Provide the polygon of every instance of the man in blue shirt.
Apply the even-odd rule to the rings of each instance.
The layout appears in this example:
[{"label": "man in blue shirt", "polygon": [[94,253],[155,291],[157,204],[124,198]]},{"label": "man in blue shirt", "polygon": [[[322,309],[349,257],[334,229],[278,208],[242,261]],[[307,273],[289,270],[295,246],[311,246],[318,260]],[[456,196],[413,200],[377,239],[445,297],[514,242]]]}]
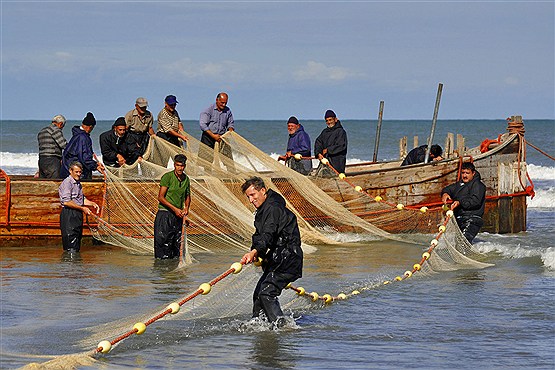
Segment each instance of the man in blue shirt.
[{"label": "man in blue shirt", "polygon": [[[216,102],[204,110],[200,115],[199,124],[202,131],[201,142],[211,148],[215,149],[215,143],[219,142],[219,151],[225,156],[233,160],[232,152],[230,146],[225,143],[220,137],[228,131],[234,131],[234,120],[230,109],[227,105],[228,101],[228,93],[222,92],[216,96]],[[211,163],[213,160],[213,152],[201,146],[199,150],[199,157]]]},{"label": "man in blue shirt", "polygon": [[311,143],[309,135],[305,132],[303,127],[295,116],[291,116],[287,123],[287,129],[289,133],[286,156],[280,156],[280,159],[285,161],[287,166],[296,171],[305,175],[306,175],[312,170],[312,163],[311,159],[299,159],[295,158],[296,154],[306,158],[311,156]]},{"label": "man in blue shirt", "polygon": [[100,210],[98,204],[87,199],[84,195],[80,181],[83,170],[83,165],[79,162],[75,161],[69,164],[69,176],[63,180],[59,188],[59,192],[60,202],[63,207],[60,216],[60,226],[64,251],[75,252],[79,252],[81,243],[83,227],[83,214],[92,215],[92,211],[86,206],[93,206],[97,214]]}]

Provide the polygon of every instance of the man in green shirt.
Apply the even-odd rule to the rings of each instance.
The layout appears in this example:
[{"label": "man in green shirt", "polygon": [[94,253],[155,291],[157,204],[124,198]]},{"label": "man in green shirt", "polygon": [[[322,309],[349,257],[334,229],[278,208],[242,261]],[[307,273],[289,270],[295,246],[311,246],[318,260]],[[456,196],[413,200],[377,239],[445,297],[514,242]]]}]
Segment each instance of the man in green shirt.
[{"label": "man in green shirt", "polygon": [[156,258],[166,259],[178,257],[181,240],[183,222],[188,223],[187,215],[188,216],[191,198],[190,197],[190,180],[184,171],[186,166],[187,157],[182,154],[177,154],[174,158],[174,170],[163,175],[160,182],[160,188],[158,197],[159,205],[154,224],[154,250]]}]

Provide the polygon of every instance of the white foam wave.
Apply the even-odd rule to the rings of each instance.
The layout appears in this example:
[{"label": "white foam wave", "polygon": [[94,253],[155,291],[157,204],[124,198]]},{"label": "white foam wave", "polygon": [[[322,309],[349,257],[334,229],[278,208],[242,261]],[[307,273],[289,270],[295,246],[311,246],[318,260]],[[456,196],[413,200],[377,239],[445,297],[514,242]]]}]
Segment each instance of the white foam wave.
[{"label": "white foam wave", "polygon": [[539,257],[544,265],[547,269],[555,271],[555,247],[548,247],[540,248],[536,247],[524,246],[519,243],[518,245],[503,244],[495,242],[491,242],[480,242],[475,244],[474,247],[478,249],[481,253],[500,253],[503,257],[517,259],[522,258]]},{"label": "white foam wave", "polygon": [[533,181],[536,180],[555,180],[555,167],[548,167],[540,166],[532,164],[528,164],[527,167],[528,172]]},{"label": "white foam wave", "polygon": [[536,187],[535,190],[535,195],[533,199],[527,197],[527,204],[529,208],[555,208],[555,187],[542,188]]},{"label": "white foam wave", "polygon": [[11,167],[9,166],[18,167],[25,167],[34,169],[38,169],[38,153],[18,153],[4,152],[0,152],[0,167]]}]

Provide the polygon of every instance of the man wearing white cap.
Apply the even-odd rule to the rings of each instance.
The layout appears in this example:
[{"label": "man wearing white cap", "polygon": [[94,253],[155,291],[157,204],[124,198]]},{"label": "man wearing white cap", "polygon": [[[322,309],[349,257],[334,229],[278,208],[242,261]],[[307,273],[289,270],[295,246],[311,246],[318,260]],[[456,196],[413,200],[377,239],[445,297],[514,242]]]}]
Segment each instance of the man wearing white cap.
[{"label": "man wearing white cap", "polygon": [[126,163],[131,164],[142,157],[148,145],[149,137],[155,135],[153,128],[153,117],[150,111],[147,110],[148,104],[147,98],[142,97],[136,98],[135,108],[125,114],[125,120],[127,128],[126,142],[126,146],[129,152],[129,157]]}]

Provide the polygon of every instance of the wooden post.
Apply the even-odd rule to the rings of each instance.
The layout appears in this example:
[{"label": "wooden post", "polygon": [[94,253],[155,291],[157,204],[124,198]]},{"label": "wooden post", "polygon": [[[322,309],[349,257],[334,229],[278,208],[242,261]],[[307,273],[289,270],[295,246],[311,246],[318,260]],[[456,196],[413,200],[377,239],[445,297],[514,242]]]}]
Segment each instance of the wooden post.
[{"label": "wooden post", "polygon": [[431,131],[430,136],[428,140],[428,145],[426,151],[424,164],[429,162],[429,157],[431,146],[433,142],[436,124],[437,122],[437,118],[442,91],[443,85],[442,83],[439,83],[438,88],[436,99],[436,103],[435,105],[432,123]]},{"label": "wooden post", "polygon": [[399,154],[401,161],[407,154],[407,137],[405,136],[401,138],[399,144]]},{"label": "wooden post", "polygon": [[465,141],[464,137],[460,134],[457,134],[457,151],[460,157],[464,155],[465,147]]},{"label": "wooden post", "polygon": [[418,141],[418,136],[414,136],[413,139],[413,148],[419,147],[418,146],[419,142]]},{"label": "wooden post", "polygon": [[381,128],[383,113],[384,101],[380,101],[379,113],[377,125],[376,136],[375,141],[375,145],[373,157],[373,162],[377,162],[377,157],[379,145],[380,136]]},{"label": "wooden post", "polygon": [[444,155],[446,159],[450,158],[453,156],[454,146],[454,134],[452,133],[448,133],[445,142]]}]

